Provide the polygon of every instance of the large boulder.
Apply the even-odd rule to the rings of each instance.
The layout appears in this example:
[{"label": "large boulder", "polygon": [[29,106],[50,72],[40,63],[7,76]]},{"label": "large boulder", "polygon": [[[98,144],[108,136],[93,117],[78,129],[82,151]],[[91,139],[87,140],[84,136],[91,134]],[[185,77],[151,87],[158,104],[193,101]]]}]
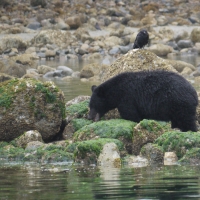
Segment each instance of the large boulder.
[{"label": "large boulder", "polygon": [[147,50],[142,49],[144,50],[138,49],[140,50],[132,50],[127,53],[128,54],[123,55],[120,57],[112,64],[107,68],[105,69],[101,79],[103,82],[116,75],[123,72],[132,71],[151,70],[161,69],[162,70],[172,71],[177,72],[171,64],[166,60],[157,56],[153,53]]},{"label": "large boulder", "polygon": [[56,135],[60,130],[61,125],[65,116],[65,111],[64,96],[62,92],[57,88],[53,82],[47,82],[43,83],[35,80],[29,79],[14,79],[7,81],[0,84],[0,141],[10,141],[20,136],[26,131],[33,130],[37,130],[41,134],[44,141],[51,141]]}]

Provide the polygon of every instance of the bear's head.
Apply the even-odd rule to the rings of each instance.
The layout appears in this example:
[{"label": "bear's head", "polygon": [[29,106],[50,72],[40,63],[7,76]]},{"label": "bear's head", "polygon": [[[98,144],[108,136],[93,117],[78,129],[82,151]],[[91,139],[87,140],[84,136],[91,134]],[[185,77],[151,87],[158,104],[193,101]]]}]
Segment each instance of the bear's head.
[{"label": "bear's head", "polygon": [[95,121],[99,121],[102,116],[107,112],[108,112],[106,101],[103,89],[101,86],[96,87],[98,86],[93,85],[91,88],[92,92],[92,94],[89,105],[90,110],[89,112],[88,119]]}]

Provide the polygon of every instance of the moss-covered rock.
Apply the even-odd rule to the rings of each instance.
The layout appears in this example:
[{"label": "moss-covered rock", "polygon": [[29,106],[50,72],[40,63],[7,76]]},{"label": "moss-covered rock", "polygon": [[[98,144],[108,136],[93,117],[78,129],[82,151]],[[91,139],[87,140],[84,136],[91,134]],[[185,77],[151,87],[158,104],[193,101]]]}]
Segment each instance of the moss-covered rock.
[{"label": "moss-covered rock", "polygon": [[25,150],[22,148],[17,147],[11,144],[12,143],[1,142],[0,145],[0,160],[5,161],[9,161],[26,162],[24,161],[43,163],[47,163],[66,162],[72,162],[74,158],[74,154],[67,151],[66,147],[52,144],[47,145],[43,144],[43,145],[37,148]]},{"label": "moss-covered rock", "polygon": [[199,132],[188,132],[170,131],[172,132],[167,132],[162,135],[156,139],[155,144],[157,144],[162,147],[163,151],[165,152],[169,151],[173,151],[176,152],[177,156],[179,159],[183,157],[186,153],[188,151],[193,148],[200,148],[200,136]]},{"label": "moss-covered rock", "polygon": [[[72,162],[73,160],[73,156],[75,156],[71,153],[67,152],[66,148],[64,147],[52,144],[48,145],[46,145],[39,148],[37,150],[35,154],[35,155],[39,161],[41,161],[43,163],[63,162]],[[28,158],[30,157],[26,157],[26,160],[30,159]]]},{"label": "moss-covered rock", "polygon": [[72,119],[77,118],[87,118],[88,113],[89,109],[88,104],[89,106],[89,100],[84,100],[86,101],[82,101],[76,104],[73,104],[67,107],[66,108],[66,118],[67,122],[70,122]]},{"label": "moss-covered rock", "polygon": [[143,156],[148,159],[149,163],[152,164],[163,164],[164,154],[164,153],[161,147],[156,144],[149,143],[145,145],[144,145],[141,150],[140,153]]},{"label": "moss-covered rock", "polygon": [[36,141],[43,142],[41,134],[38,131],[34,130],[30,130],[32,131],[28,131],[26,132],[22,135],[15,139],[16,144],[17,146],[22,148],[26,148],[26,146],[29,142]]},{"label": "moss-covered rock", "polygon": [[0,83],[0,117],[1,115],[0,124],[0,140],[5,141],[10,141],[16,138],[21,135],[26,131],[32,130],[36,130],[41,133],[42,137],[44,141],[49,141],[59,132],[62,122],[65,117],[65,108],[64,97],[63,92],[58,89],[53,82],[47,82],[43,83],[39,81],[32,79],[14,79]]},{"label": "moss-covered rock", "polygon": [[94,139],[99,138],[109,138],[118,139],[124,143],[126,148],[126,149],[129,153],[132,152],[132,144],[133,128],[136,124],[136,123],[131,121],[120,119],[114,119],[106,121],[101,121],[95,122],[91,124],[87,125],[75,132],[73,139],[75,142],[78,141],[82,141]]},{"label": "moss-covered rock", "polygon": [[186,153],[179,161],[179,163],[183,164],[198,165],[200,164],[200,148],[191,148],[190,150],[186,152]]},{"label": "moss-covered rock", "polygon": [[134,127],[133,131],[133,135],[132,154],[137,155],[139,154],[142,147],[145,144],[154,142],[155,140],[156,139],[165,132],[170,129],[169,123],[152,120],[150,120],[144,119]]},{"label": "moss-covered rock", "polygon": [[11,144],[1,143],[0,148],[0,159],[3,161],[23,161],[24,155],[24,150],[23,148],[19,148],[12,145]]},{"label": "moss-covered rock", "polygon": [[76,118],[72,120],[71,121],[65,128],[62,134],[62,138],[66,140],[72,139],[74,133],[78,130],[86,125],[88,125],[92,123],[92,122],[93,121],[82,118]]},{"label": "moss-covered rock", "polygon": [[69,152],[74,153],[74,157],[76,162],[82,162],[86,164],[96,164],[97,162],[97,160],[105,144],[110,143],[115,143],[122,154],[125,154],[124,144],[120,141],[116,139],[103,138],[99,138],[99,139],[84,141],[80,142],[76,142],[68,145],[66,149]]}]

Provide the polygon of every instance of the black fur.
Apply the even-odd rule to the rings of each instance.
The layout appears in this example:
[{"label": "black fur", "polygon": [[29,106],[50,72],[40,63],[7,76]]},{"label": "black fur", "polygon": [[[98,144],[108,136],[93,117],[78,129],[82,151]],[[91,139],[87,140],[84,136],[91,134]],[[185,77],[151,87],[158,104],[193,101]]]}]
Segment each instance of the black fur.
[{"label": "black fur", "polygon": [[112,109],[117,108],[122,118],[138,122],[144,119],[151,119],[165,121],[171,121],[172,125],[172,128],[178,128],[184,131],[197,131],[196,122],[196,108],[198,104],[198,99],[196,91],[186,79],[176,73],[159,70],[155,71],[127,72],[118,75],[112,78],[95,88],[93,85],[92,89],[93,91],[89,105],[90,109],[89,115],[89,119],[97,121],[107,112]]},{"label": "black fur", "polygon": [[148,44],[149,40],[149,35],[147,31],[146,30],[142,30],[137,34],[133,47],[133,49],[143,48],[144,46]]}]

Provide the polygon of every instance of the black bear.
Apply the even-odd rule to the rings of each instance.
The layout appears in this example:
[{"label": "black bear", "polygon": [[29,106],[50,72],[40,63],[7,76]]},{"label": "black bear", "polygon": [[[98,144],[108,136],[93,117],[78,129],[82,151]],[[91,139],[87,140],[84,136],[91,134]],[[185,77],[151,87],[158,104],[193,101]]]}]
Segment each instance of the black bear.
[{"label": "black bear", "polygon": [[196,108],[198,104],[198,98],[197,93],[190,83],[184,78],[176,73],[160,70],[153,71],[127,72],[118,75],[108,80],[97,87],[92,85],[92,94],[89,105],[90,110],[88,118],[97,121],[107,112],[112,109],[117,108],[122,118],[125,119],[139,122],[143,119],[151,119],[165,121],[171,121],[171,128],[178,128],[182,131],[197,131],[196,120]]}]

